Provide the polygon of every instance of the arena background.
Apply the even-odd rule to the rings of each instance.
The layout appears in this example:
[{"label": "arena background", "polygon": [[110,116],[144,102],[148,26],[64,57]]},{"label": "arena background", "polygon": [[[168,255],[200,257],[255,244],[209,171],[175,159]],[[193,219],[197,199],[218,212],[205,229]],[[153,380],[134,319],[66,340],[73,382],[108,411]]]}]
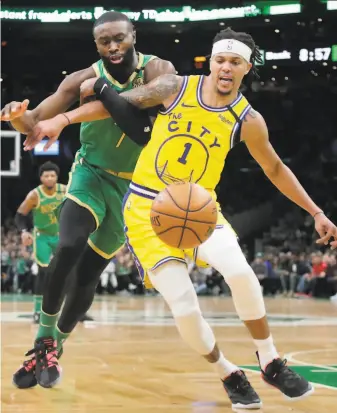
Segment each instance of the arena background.
[{"label": "arena background", "polygon": [[[92,35],[93,22],[103,11],[112,9],[125,12],[133,19],[137,32],[137,49],[144,53],[150,53],[173,62],[179,74],[200,74],[208,72],[208,60],[212,39],[219,30],[229,26],[235,30],[249,32],[263,51],[264,63],[259,67],[261,76],[250,85],[243,85],[243,92],[255,109],[265,117],[269,129],[271,142],[284,161],[295,173],[311,196],[333,221],[337,220],[337,1],[304,0],[300,1],[211,1],[190,1],[183,5],[177,0],[143,0],[141,4],[135,1],[101,1],[96,4],[88,0],[55,0],[52,7],[47,6],[45,1],[21,1],[2,1],[1,28],[1,106],[12,100],[30,99],[30,108],[34,107],[44,98],[55,91],[58,85],[67,74],[89,66],[98,59]],[[265,295],[276,297],[282,307],[282,294],[289,300],[306,299],[301,311],[310,313],[312,303],[317,297],[327,299],[325,314],[336,315],[336,308],[328,298],[337,293],[337,273],[336,256],[325,247],[317,248],[312,218],[295,206],[276,190],[250,156],[243,143],[231,150],[217,192],[225,215],[237,230],[243,250],[258,275]],[[2,239],[1,268],[1,287],[5,297],[17,300],[17,294],[31,294],[35,270],[30,251],[25,251],[20,245],[20,238],[13,224],[16,209],[30,190],[39,184],[38,167],[49,158],[61,167],[60,182],[66,183],[74,154],[79,147],[79,127],[73,124],[63,132],[60,139],[58,155],[44,155],[23,151],[20,144],[19,157],[15,155],[15,138],[5,138],[9,126],[2,121],[1,156],[1,235]],[[113,261],[97,290],[98,294],[130,296],[145,294],[135,268],[125,272],[130,255],[125,251]],[[201,270],[190,265],[190,273],[199,295],[228,296],[230,292],[220,276],[213,271]],[[306,273],[318,280],[312,285],[300,283]],[[287,315],[295,314],[298,309],[287,303]],[[20,170],[19,176],[7,176],[9,172],[15,175],[17,166]],[[24,313],[29,314],[29,305]]]}]

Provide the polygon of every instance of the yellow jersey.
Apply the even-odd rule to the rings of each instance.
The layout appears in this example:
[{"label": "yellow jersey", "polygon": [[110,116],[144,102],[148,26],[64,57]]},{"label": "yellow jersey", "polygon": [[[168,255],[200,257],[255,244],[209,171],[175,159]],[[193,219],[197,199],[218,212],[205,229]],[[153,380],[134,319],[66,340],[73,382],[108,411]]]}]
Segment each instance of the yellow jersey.
[{"label": "yellow jersey", "polygon": [[225,160],[229,151],[234,145],[235,138],[244,117],[251,107],[245,97],[240,93],[230,105],[218,108],[210,107],[202,101],[202,87],[205,76],[184,76],[180,92],[173,103],[166,110],[159,113],[155,122],[150,141],[141,153],[134,172],[132,182],[130,187],[131,191],[150,197],[162,190],[169,184],[181,182],[192,182],[197,183],[211,192],[215,196],[214,190],[218,183],[225,164]]}]

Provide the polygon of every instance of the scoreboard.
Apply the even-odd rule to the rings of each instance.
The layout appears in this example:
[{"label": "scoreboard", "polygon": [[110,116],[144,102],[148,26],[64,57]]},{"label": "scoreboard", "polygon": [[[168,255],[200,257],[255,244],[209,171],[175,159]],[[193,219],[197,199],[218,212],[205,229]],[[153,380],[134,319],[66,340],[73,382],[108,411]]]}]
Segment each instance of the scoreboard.
[{"label": "scoreboard", "polygon": [[266,65],[270,62],[279,64],[294,64],[310,62],[337,62],[337,45],[330,45],[332,46],[320,47],[307,48],[303,48],[296,50],[287,50],[275,51],[261,49],[262,56],[262,65]]}]

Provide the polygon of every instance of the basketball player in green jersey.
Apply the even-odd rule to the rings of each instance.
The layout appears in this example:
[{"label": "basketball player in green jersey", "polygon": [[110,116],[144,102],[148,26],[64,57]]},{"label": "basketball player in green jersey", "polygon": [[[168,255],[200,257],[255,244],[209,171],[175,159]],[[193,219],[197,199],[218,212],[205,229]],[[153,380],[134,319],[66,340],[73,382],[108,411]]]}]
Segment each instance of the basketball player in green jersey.
[{"label": "basketball player in green jersey", "polygon": [[[56,217],[53,211],[61,204],[65,194],[65,185],[57,183],[59,174],[59,167],[54,163],[48,161],[40,166],[39,174],[41,185],[29,192],[25,199],[19,207],[15,217],[16,224],[21,232],[21,238],[24,246],[28,246],[33,244],[34,258],[38,266],[39,270],[35,280],[34,297],[34,322],[38,324],[40,317],[43,288],[45,277],[46,268],[56,250],[59,239],[59,225]],[[31,211],[33,215],[33,235],[29,231],[30,224],[28,216]]]},{"label": "basketball player in green jersey", "polygon": [[[48,268],[48,275],[44,290],[40,324],[31,358],[14,374],[13,383],[20,388],[34,387],[37,383],[44,387],[51,387],[57,383],[60,376],[60,370],[57,364],[57,358],[63,342],[92,303],[97,283],[102,272],[112,257],[124,244],[123,220],[121,211],[123,198],[128,188],[141,148],[130,139],[131,135],[150,135],[149,116],[130,104],[129,110],[123,110],[123,115],[127,120],[122,131],[112,119],[81,124],[81,148],[77,154],[70,174],[68,188],[59,216],[60,230],[60,241],[56,252]],[[90,68],[69,75],[59,87],[56,93],[46,99],[35,110],[27,111],[28,100],[10,103],[2,110],[1,120],[10,121],[13,127],[27,135],[39,121],[50,118],[63,112],[78,99],[80,86],[84,80],[100,75],[104,77],[116,91],[124,91],[148,82],[162,74],[176,73],[172,63],[150,56],[145,56],[135,51],[135,32],[130,21],[123,13],[107,12],[95,21],[93,32],[95,41],[101,60]],[[64,289],[65,280],[75,264],[76,285],[67,294],[65,305],[57,323],[62,302],[65,294]]]},{"label": "basketball player in green jersey", "polygon": [[[46,270],[56,250],[59,240],[59,224],[55,212],[62,202],[64,198],[67,186],[57,183],[59,175],[59,167],[55,163],[48,161],[41,165],[39,169],[39,174],[41,185],[29,192],[25,199],[19,207],[16,214],[15,219],[16,224],[21,233],[22,242],[24,246],[29,246],[33,244],[34,259],[38,266],[38,273],[35,279],[34,294],[34,310],[33,317],[34,323],[39,324],[41,309],[43,288],[45,280]],[[31,226],[29,217],[31,211],[33,215],[33,235],[28,230]],[[86,313],[79,321],[93,320]]]}]

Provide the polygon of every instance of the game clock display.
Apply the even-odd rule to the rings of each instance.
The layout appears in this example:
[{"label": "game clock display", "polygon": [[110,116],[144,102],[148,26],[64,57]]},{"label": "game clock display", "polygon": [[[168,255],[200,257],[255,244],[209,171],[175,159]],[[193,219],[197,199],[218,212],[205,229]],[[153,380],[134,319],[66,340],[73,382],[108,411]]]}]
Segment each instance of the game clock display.
[{"label": "game clock display", "polygon": [[337,45],[333,45],[332,47],[326,47],[307,49],[308,48],[303,48],[299,50],[299,60],[303,62],[326,61],[337,61]]}]

